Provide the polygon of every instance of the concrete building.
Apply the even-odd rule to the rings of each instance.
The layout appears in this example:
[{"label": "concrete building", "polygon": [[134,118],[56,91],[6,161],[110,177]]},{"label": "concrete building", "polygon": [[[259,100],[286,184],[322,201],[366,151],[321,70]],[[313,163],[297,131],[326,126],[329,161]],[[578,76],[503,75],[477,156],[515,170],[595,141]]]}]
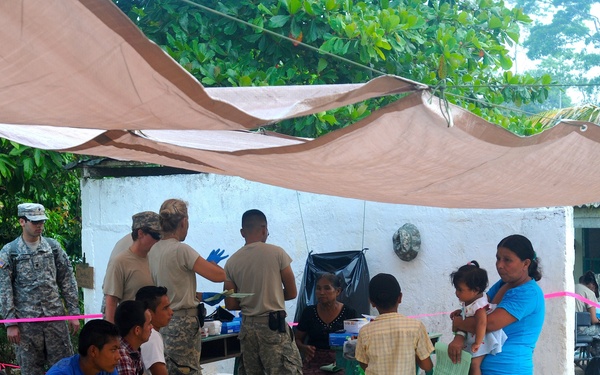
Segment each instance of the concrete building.
[{"label": "concrete building", "polygon": [[[213,248],[222,248],[231,254],[244,244],[239,232],[242,212],[256,207],[268,215],[270,235],[268,242],[282,246],[294,259],[292,265],[299,288],[308,252],[332,252],[368,248],[366,256],[371,276],[381,272],[394,274],[402,286],[404,297],[399,311],[404,315],[418,315],[430,331],[443,333],[441,340],[447,343],[451,338],[450,321],[446,313],[459,307],[449,276],[454,269],[475,258],[488,272],[491,284],[499,279],[495,267],[496,244],[505,236],[516,233],[523,234],[531,240],[541,261],[543,277],[539,284],[545,293],[573,291],[574,250],[575,236],[573,207],[499,210],[449,209],[380,203],[312,194],[256,183],[235,177],[202,174],[108,178],[82,178],[83,249],[89,264],[95,268],[94,289],[85,289],[85,313],[99,313],[102,299],[101,287],[110,252],[116,241],[130,231],[132,213],[148,210],[157,211],[166,198],[181,198],[189,203],[190,229],[186,242],[206,257]],[[573,330],[574,300],[569,297],[546,299],[546,316],[544,328],[535,352],[535,375],[573,374]],[[422,243],[418,256],[410,262],[399,259],[393,250],[392,235],[407,222],[419,228]],[[233,359],[204,366],[204,374],[233,373]],[[221,291],[223,286],[198,278],[200,291]],[[293,300],[287,304],[288,315],[293,317],[297,303]],[[581,259],[578,263],[581,272],[584,266]]]}]

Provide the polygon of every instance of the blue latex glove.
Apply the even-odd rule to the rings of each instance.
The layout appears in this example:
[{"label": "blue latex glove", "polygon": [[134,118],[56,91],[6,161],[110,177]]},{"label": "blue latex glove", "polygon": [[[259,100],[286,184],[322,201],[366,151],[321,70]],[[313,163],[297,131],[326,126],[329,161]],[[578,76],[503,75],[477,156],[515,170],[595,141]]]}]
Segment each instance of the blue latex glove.
[{"label": "blue latex glove", "polygon": [[211,306],[215,306],[216,305],[224,299],[225,297],[226,296],[222,295],[220,297],[210,301],[205,301],[208,299],[215,296],[216,295],[220,293],[212,292],[202,292],[202,296],[203,302]]},{"label": "blue latex glove", "polygon": [[222,256],[224,255],[225,250],[217,249],[213,249],[210,253],[206,260],[210,262],[214,262],[217,264],[222,260],[228,257],[229,255]]}]

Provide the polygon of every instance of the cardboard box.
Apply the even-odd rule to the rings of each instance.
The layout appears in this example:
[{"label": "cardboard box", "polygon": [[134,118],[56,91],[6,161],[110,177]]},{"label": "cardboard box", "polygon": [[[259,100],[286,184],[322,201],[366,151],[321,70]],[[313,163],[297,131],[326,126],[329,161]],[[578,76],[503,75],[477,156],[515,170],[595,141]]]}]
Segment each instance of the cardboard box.
[{"label": "cardboard box", "polygon": [[369,322],[367,319],[363,318],[358,318],[354,319],[344,320],[344,329],[346,333],[357,334],[361,328]]},{"label": "cardboard box", "polygon": [[236,333],[240,331],[240,320],[234,319],[233,321],[229,322],[222,322],[221,330],[221,334]]},{"label": "cardboard box", "polygon": [[345,333],[330,333],[329,336],[329,345],[332,346],[338,346],[342,347],[346,341],[351,340],[351,339],[356,336],[350,333],[343,332]]}]

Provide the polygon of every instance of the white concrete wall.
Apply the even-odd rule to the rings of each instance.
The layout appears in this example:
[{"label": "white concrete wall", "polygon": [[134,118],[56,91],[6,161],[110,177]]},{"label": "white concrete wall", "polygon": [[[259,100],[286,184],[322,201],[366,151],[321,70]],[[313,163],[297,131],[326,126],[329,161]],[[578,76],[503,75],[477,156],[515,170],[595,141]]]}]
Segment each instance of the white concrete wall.
[{"label": "white concrete wall", "polygon": [[[371,276],[381,272],[394,274],[399,280],[404,296],[399,311],[406,315],[431,314],[450,311],[459,306],[448,276],[456,268],[475,258],[487,270],[492,284],[499,279],[495,267],[496,244],[505,236],[516,233],[523,234],[530,238],[541,260],[543,275],[540,285],[545,293],[573,290],[573,216],[571,208],[553,208],[502,210],[475,210],[447,209],[378,203],[304,193],[261,184],[234,177],[201,174],[154,177],[132,177],[82,181],[83,225],[83,248],[89,263],[95,267],[95,290],[85,290],[85,313],[99,313],[101,303],[101,286],[109,254],[115,242],[130,230],[132,214],[145,210],[157,211],[166,198],[180,198],[189,202],[190,231],[186,242],[206,257],[212,248],[224,248],[231,254],[244,244],[239,232],[241,216],[247,209],[258,208],[268,216],[270,234],[269,242],[282,246],[294,258],[293,267],[299,288],[307,255],[311,250],[318,253],[369,248],[366,255]],[[548,299],[545,325],[535,353],[535,374],[573,374],[572,354],[574,301],[564,298]],[[420,254],[411,262],[401,261],[393,252],[392,237],[396,230],[407,222],[416,225],[421,234],[422,244]],[[443,332],[442,342],[451,340],[449,319],[445,314],[422,318],[429,331]],[[232,360],[205,366],[205,374],[232,372]],[[199,278],[199,291],[219,291],[223,286]],[[294,300],[286,306],[292,317],[296,307]]]}]

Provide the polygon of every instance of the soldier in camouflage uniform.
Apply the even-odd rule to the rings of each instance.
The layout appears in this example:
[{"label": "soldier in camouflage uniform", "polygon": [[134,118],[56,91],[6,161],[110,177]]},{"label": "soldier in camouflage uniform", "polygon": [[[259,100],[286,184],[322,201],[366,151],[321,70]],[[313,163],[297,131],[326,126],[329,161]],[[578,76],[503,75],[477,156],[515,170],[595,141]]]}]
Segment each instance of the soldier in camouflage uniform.
[{"label": "soldier in camouflage uniform", "polygon": [[[78,289],[68,256],[56,240],[41,236],[46,218],[44,207],[40,204],[26,203],[18,205],[19,222],[22,228],[22,235],[2,248],[0,252],[0,315],[5,319],[32,318],[71,315],[79,315]],[[46,369],[61,359],[73,355],[73,351],[66,321],[16,323],[6,323],[8,342],[15,344],[17,359],[23,375],[42,375]],[[69,326],[74,334],[79,330],[79,320],[69,320]]]},{"label": "soldier in camouflage uniform", "polygon": [[223,289],[241,293],[251,293],[252,295],[239,299],[226,297],[225,305],[230,310],[242,310],[242,323],[239,337],[241,348],[241,361],[238,373],[242,375],[281,375],[302,375],[302,361],[290,327],[285,320],[285,301],[294,299],[297,295],[294,274],[291,267],[292,258],[281,247],[265,243],[269,234],[266,216],[261,211],[254,209],[245,212],[242,217],[242,226],[241,233],[245,240],[245,245],[232,255],[225,265],[226,280]]}]

